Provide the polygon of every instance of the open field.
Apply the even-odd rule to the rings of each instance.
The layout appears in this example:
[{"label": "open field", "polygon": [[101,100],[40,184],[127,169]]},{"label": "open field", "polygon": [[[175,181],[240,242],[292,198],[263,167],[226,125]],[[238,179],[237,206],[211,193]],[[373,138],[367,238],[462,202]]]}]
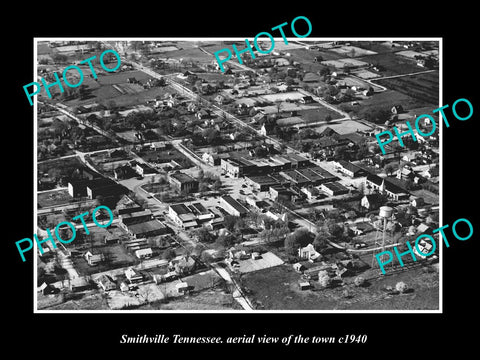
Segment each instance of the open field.
[{"label": "open field", "polygon": [[418,72],[421,68],[416,65],[416,62],[408,58],[400,56],[396,56],[394,52],[388,52],[384,53],[380,53],[373,55],[369,55],[359,58],[361,60],[384,68],[381,73],[382,76],[387,76]]},{"label": "open field", "polygon": [[373,79],[379,77],[380,77],[380,75],[374,72],[362,69],[358,69],[360,70],[355,70],[351,73],[363,79]]},{"label": "open field", "polygon": [[322,60],[322,65],[331,66],[336,67],[334,68],[342,69],[346,66],[355,67],[360,67],[365,66],[368,64],[365,62],[357,59],[347,58],[342,58],[342,59],[323,61]]},{"label": "open field", "polygon": [[375,80],[377,83],[386,87],[423,101],[433,105],[438,104],[439,96],[439,76],[438,72],[430,72],[421,74],[396,78]]},{"label": "open field", "polygon": [[[417,309],[438,309],[439,303],[438,273],[427,273],[421,268],[416,268],[372,279],[368,287],[356,287],[352,284],[353,278],[345,278],[344,281],[346,285],[327,289],[316,289],[303,291],[299,290],[298,282],[300,275],[294,271],[291,265],[283,265],[243,275],[241,279],[242,285],[253,293],[248,297],[261,309],[273,310],[375,310],[400,309],[404,310]],[[385,287],[390,286],[394,287],[398,281],[403,281],[414,291],[401,295],[391,295],[384,291]],[[342,292],[347,289],[350,295],[347,299]]]},{"label": "open field", "polygon": [[125,84],[127,83],[127,79],[132,77],[137,80],[142,82],[150,78],[150,76],[141,71],[134,70],[132,71],[125,71],[113,73],[103,76],[99,76],[98,81],[99,85]]},{"label": "open field", "polygon": [[431,104],[427,102],[420,99],[416,99],[401,92],[393,90],[388,90],[378,93],[376,93],[375,96],[367,98],[362,100],[362,106],[359,108],[357,108],[357,115],[361,118],[365,111],[373,107],[376,108],[380,108],[391,109],[392,106],[400,104],[406,112],[412,109],[424,107],[431,107]]},{"label": "open field", "polygon": [[171,299],[166,303],[158,302],[140,306],[138,310],[242,310],[239,304],[235,301],[231,295],[219,289],[214,289],[212,290],[208,290],[178,298]]},{"label": "open field", "polygon": [[[181,43],[178,44],[183,48],[182,49],[173,51],[169,51],[161,53],[159,57],[165,58],[164,57],[176,59],[183,59],[187,61],[191,61],[203,63],[210,63],[216,58],[213,56],[205,53],[199,49],[191,46],[191,42],[189,47],[185,46]],[[206,50],[210,52],[210,49]]]},{"label": "open field", "polygon": [[357,57],[376,54],[374,51],[361,48],[362,47],[344,45],[344,46],[333,48],[329,50],[335,52],[342,56]]}]

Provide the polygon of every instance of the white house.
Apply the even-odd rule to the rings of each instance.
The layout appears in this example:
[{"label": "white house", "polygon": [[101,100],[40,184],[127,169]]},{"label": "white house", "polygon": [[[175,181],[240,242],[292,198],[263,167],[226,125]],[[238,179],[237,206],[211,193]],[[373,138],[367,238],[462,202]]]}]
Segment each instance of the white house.
[{"label": "white house", "polygon": [[312,244],[308,244],[307,246],[298,250],[298,256],[303,259],[306,259],[310,261],[314,261],[322,256],[321,255],[321,254],[317,252]]}]

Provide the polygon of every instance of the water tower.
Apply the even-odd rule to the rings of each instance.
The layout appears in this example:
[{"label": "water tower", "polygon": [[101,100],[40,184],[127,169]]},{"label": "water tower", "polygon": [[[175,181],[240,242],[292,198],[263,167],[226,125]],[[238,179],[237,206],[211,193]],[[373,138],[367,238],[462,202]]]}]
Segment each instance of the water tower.
[{"label": "water tower", "polygon": [[[392,218],[393,210],[391,207],[385,206],[380,207],[379,215],[382,221],[381,228],[377,227],[375,239],[375,243],[374,248],[380,248],[380,250],[374,250],[372,254],[372,268],[376,262],[377,264],[376,254],[381,253],[385,251],[385,247],[387,242],[391,243],[391,240],[386,238],[386,234],[387,220]],[[383,262],[386,255],[381,255],[383,256],[379,259]]]}]

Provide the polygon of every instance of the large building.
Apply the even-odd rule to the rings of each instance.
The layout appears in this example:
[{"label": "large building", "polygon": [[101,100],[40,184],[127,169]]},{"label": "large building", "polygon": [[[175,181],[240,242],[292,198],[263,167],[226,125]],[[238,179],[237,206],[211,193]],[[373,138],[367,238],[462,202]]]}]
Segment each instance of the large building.
[{"label": "large building", "polygon": [[385,179],[373,174],[369,174],[366,178],[366,187],[387,195],[388,197],[398,201],[399,200],[408,200],[410,195],[407,191],[392,183]]},{"label": "large building", "polygon": [[328,182],[330,183],[325,183],[321,185],[321,190],[327,194],[331,196],[335,196],[348,193],[349,189],[343,185],[337,182]]},{"label": "large building", "polygon": [[237,201],[230,196],[228,195],[224,195],[226,196],[221,197],[220,202],[221,207],[228,213],[231,215],[240,217],[246,215],[249,211],[242,205]]},{"label": "large building", "polygon": [[166,234],[170,231],[165,225],[158,220],[154,219],[149,221],[128,225],[125,227],[130,235],[138,239],[140,238]]},{"label": "large building", "polygon": [[87,197],[90,199],[94,199],[98,196],[116,196],[125,194],[129,191],[126,188],[112,180],[107,178],[98,178],[100,179],[84,180],[73,180],[68,183],[68,191],[71,197]]},{"label": "large building", "polygon": [[364,174],[364,170],[357,166],[347,161],[341,160],[338,161],[334,163],[336,169],[346,175],[353,178],[362,175],[360,174]]},{"label": "large building", "polygon": [[169,175],[169,183],[179,191],[183,193],[198,192],[199,182],[190,176],[186,174],[180,172],[176,172]]},{"label": "large building", "polygon": [[188,206],[182,203],[169,206],[169,215],[175,223],[185,229],[190,228],[194,228],[198,226],[203,222],[207,222],[211,220],[215,217],[213,213],[209,211],[201,204],[197,202],[198,203],[193,203]]},{"label": "large building", "polygon": [[234,178],[242,177],[243,176],[250,175],[255,171],[256,165],[252,163],[248,160],[244,158],[221,158],[221,167],[224,172],[230,176]]},{"label": "large building", "polygon": [[129,213],[124,213],[120,215],[119,214],[119,219],[122,225],[128,226],[129,225],[144,222],[151,220],[153,218],[151,210],[147,209],[143,210]]}]

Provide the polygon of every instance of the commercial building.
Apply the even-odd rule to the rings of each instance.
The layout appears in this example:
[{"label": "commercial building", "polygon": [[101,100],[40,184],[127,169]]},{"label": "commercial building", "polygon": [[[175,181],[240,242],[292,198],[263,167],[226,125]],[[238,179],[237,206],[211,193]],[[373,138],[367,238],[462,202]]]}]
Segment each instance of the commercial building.
[{"label": "commercial building", "polygon": [[348,193],[349,189],[343,185],[337,182],[328,182],[330,183],[325,183],[321,185],[321,190],[330,196],[335,196]]},{"label": "commercial building", "polygon": [[198,203],[193,203],[188,206],[182,203],[169,206],[169,215],[172,220],[181,227],[185,229],[198,227],[202,222],[207,222],[213,220],[215,216],[212,212],[208,211],[202,204],[197,202]]},{"label": "commercial building", "polygon": [[176,172],[169,175],[169,183],[179,191],[185,193],[198,192],[199,182],[190,176],[186,174],[180,172]]},{"label": "commercial building", "polygon": [[98,178],[100,179],[85,180],[81,180],[77,181],[73,180],[68,183],[68,191],[71,197],[87,197],[92,200],[98,196],[116,196],[125,194],[129,191],[126,188],[112,180],[107,178]]},{"label": "commercial building", "polygon": [[152,220],[135,224],[127,225],[126,228],[129,234],[135,238],[149,237],[158,235],[162,235],[168,233],[169,229],[162,223],[155,219]]},{"label": "commercial building", "polygon": [[334,162],[334,164],[335,168],[346,175],[353,178],[362,175],[360,174],[364,174],[364,170],[357,166],[347,161],[341,160]]},{"label": "commercial building", "polygon": [[220,198],[220,206],[231,215],[236,216],[243,216],[247,214],[248,210],[242,205],[237,201],[230,196],[226,195]]}]

